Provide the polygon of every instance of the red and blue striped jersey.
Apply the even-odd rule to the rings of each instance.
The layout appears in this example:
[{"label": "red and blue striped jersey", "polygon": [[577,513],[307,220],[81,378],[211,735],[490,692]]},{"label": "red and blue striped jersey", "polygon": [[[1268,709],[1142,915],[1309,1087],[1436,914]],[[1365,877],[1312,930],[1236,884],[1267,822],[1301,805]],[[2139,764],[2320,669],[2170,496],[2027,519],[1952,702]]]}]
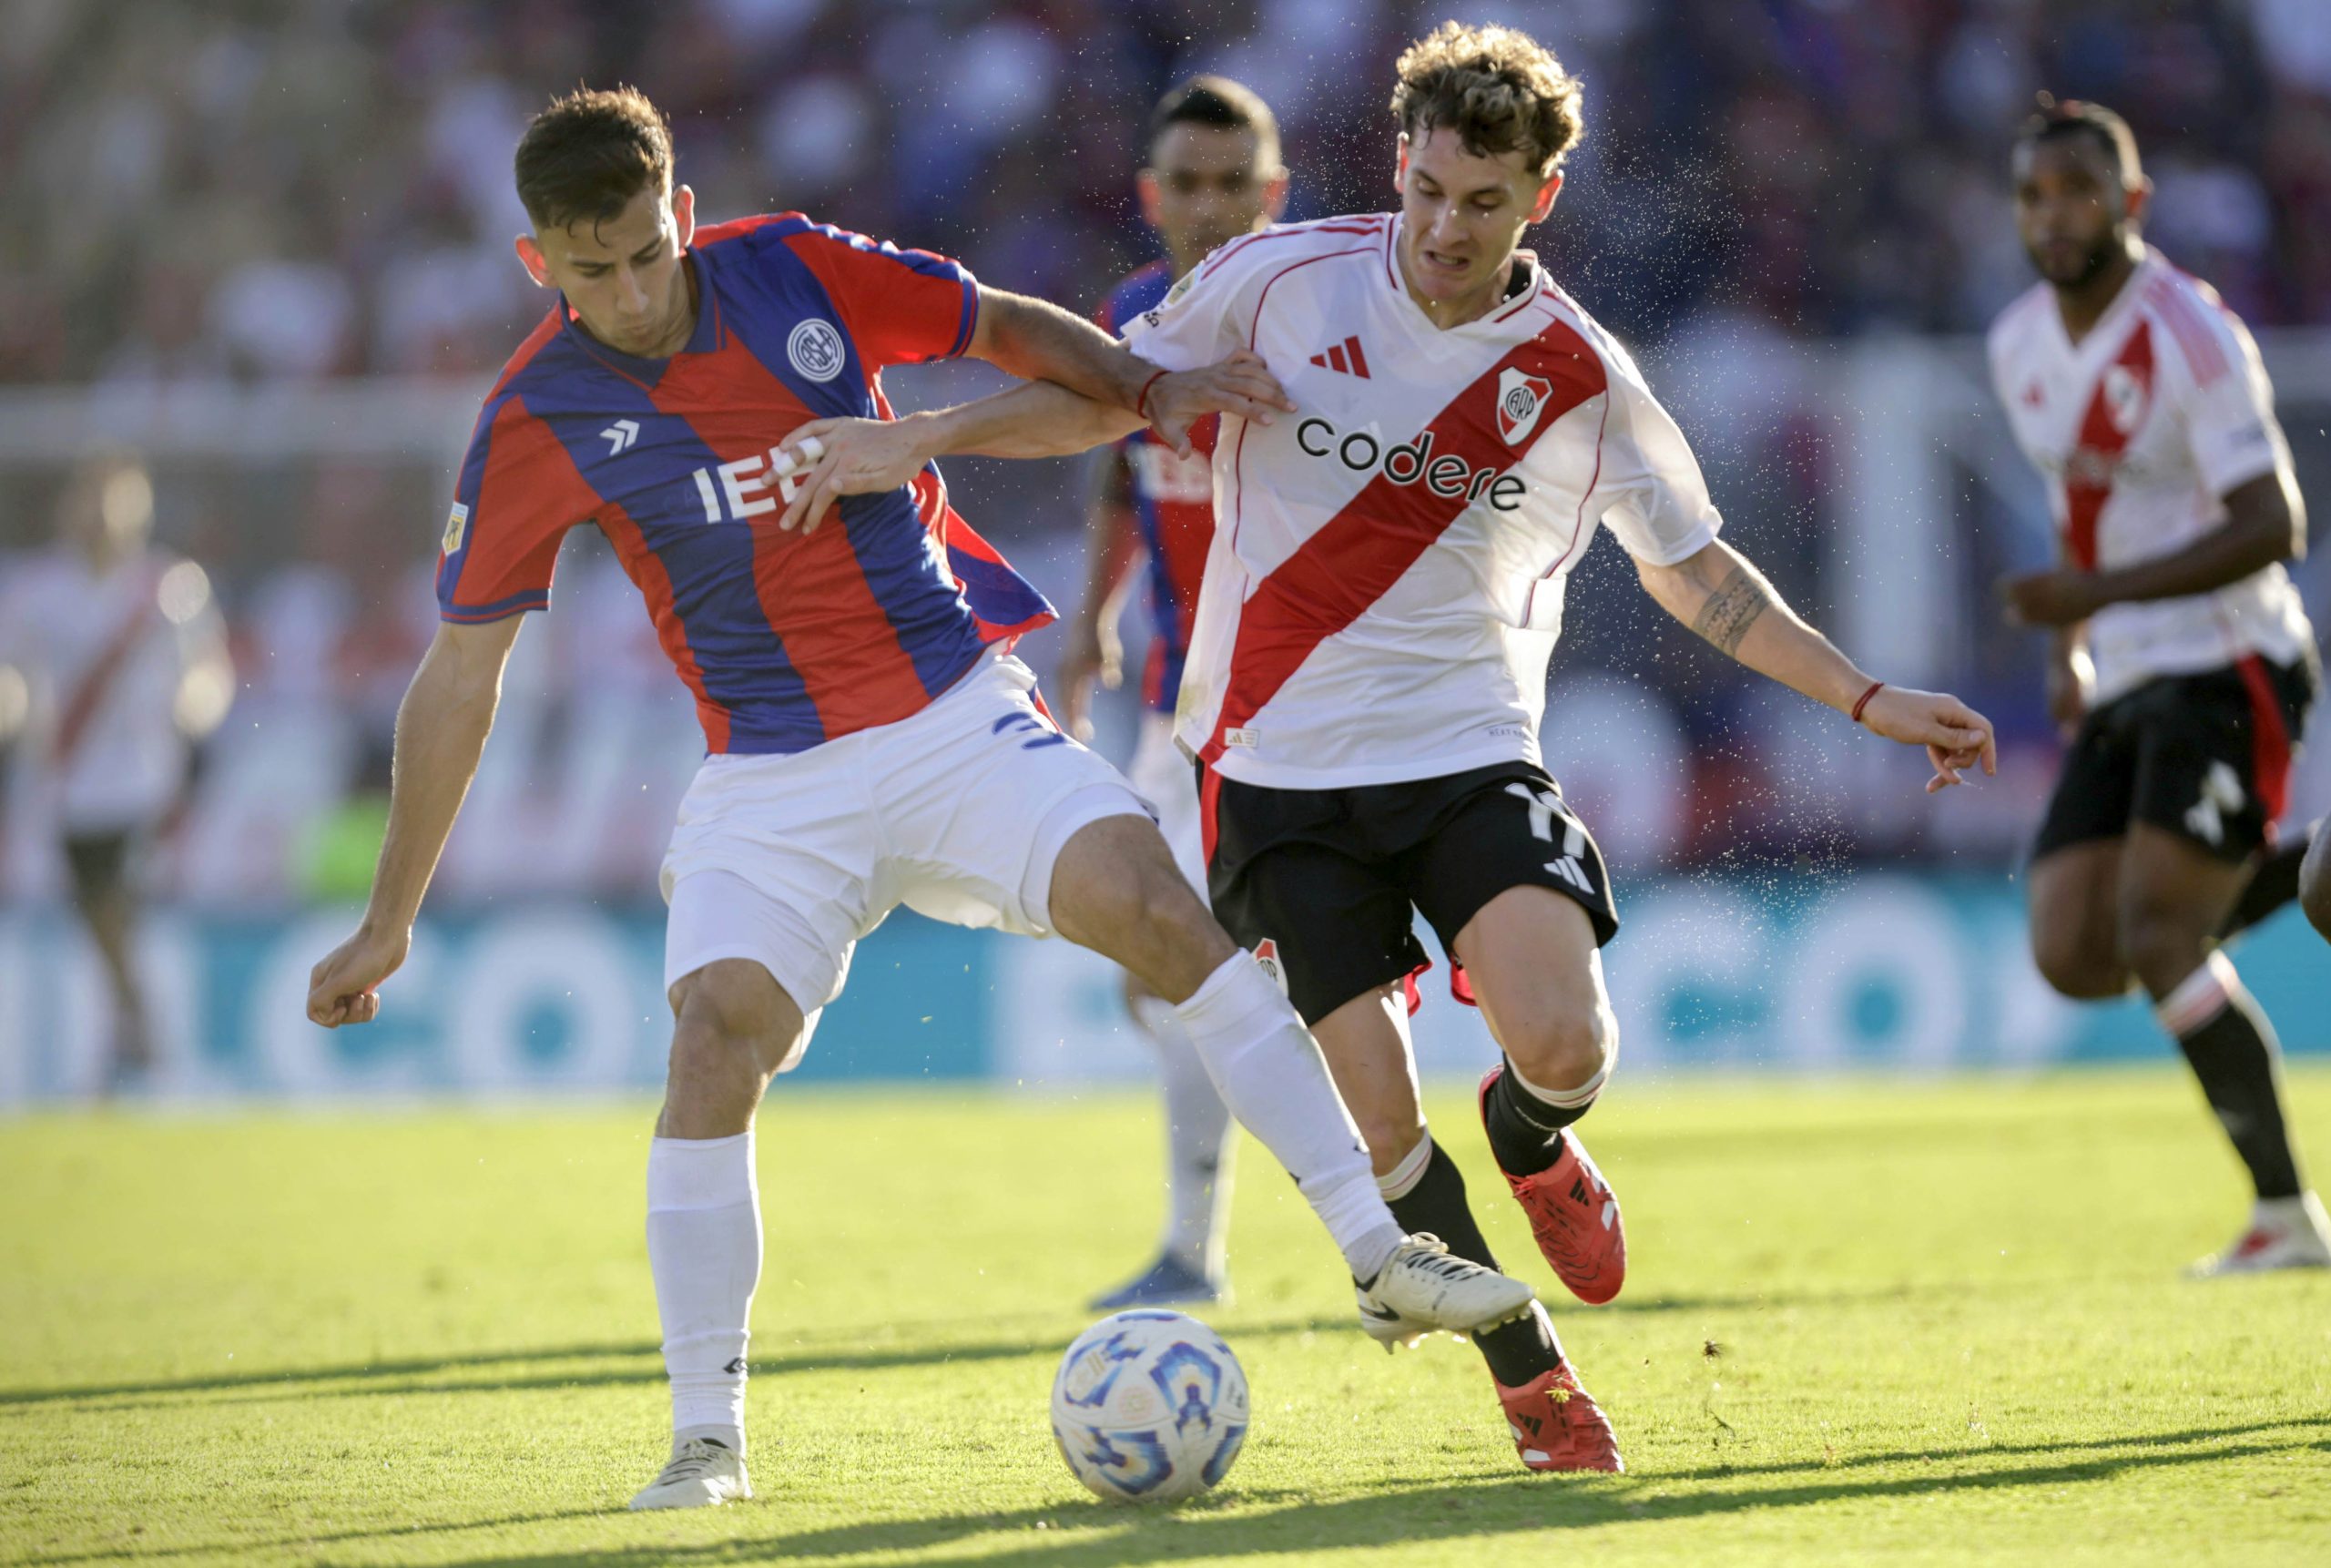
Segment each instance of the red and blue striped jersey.
[{"label": "red and blue striped jersey", "polygon": [[[1214,524],[1211,461],[1219,420],[1210,415],[1191,432],[1194,455],[1185,460],[1145,429],[1126,436],[1119,445],[1131,473],[1136,518],[1147,553],[1149,596],[1155,631],[1145,670],[1144,694],[1150,708],[1170,713],[1175,709]],[[1094,318],[1104,331],[1121,336],[1125,325],[1160,304],[1174,281],[1169,265],[1161,260],[1133,272],[1114,290]]]},{"label": "red and blue striped jersey", "polygon": [[684,349],[666,361],[633,358],[588,336],[562,299],[515,353],[484,405],[459,479],[436,577],[442,616],[471,624],[547,607],[556,555],[566,529],[587,522],[601,528],[645,598],[663,648],[694,697],[709,752],[789,753],[913,715],[965,673],[990,644],[1050,621],[1053,608],[953,512],[935,464],[897,492],[843,498],[815,534],[782,533],[774,524],[797,481],[772,473],[772,453],[797,425],[822,417],[891,418],[880,371],[962,354],[976,324],[977,286],[966,269],[934,254],[897,249],[786,212],[699,229],[689,254],[699,295],[697,326]]}]

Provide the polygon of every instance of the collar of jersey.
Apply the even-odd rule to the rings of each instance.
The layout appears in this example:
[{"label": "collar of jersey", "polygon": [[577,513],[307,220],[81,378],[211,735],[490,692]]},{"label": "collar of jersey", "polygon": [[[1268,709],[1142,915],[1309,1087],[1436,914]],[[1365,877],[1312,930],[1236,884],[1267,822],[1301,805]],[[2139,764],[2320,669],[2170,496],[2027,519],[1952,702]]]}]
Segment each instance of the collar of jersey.
[{"label": "collar of jersey", "polygon": [[2136,265],[2102,313],[2081,339],[2073,342],[2064,326],[2061,305],[2051,300],[2051,316],[2061,336],[2073,354],[2085,355],[2109,341],[2116,345],[2122,341],[2117,334],[2124,318],[2133,311],[2156,270],[2168,265],[2165,257],[2149,242]]},{"label": "collar of jersey", "polygon": [[1445,329],[1433,322],[1409,290],[1400,270],[1397,244],[1404,225],[1404,214],[1394,212],[1387,228],[1383,265],[1390,291],[1410,314],[1410,325],[1435,339],[1471,329],[1499,326],[1538,292],[1544,280],[1544,270],[1533,251],[1517,250],[1516,256],[1527,263],[1524,285],[1501,296],[1488,311],[1470,321]]},{"label": "collar of jersey", "polygon": [[683,260],[694,270],[697,286],[697,316],[689,340],[677,354],[664,358],[645,358],[626,353],[603,342],[584,329],[561,293],[559,302],[562,331],[587,353],[627,379],[652,388],[679,355],[709,352],[719,347],[723,334],[718,292],[712,282],[712,269],[704,263],[704,252],[689,250]]}]

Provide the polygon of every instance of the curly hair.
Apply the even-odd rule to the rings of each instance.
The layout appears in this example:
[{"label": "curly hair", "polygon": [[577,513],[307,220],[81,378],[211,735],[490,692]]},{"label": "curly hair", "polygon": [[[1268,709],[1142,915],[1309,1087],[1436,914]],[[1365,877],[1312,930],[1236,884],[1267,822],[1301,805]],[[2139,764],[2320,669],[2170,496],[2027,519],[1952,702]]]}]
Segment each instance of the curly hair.
[{"label": "curly hair", "polygon": [[664,189],[670,182],[674,164],[669,125],[661,111],[637,88],[623,86],[605,90],[580,89],[556,98],[532,119],[514,154],[517,193],[538,230],[589,219],[595,224],[616,216],[644,188]]},{"label": "curly hair", "polygon": [[1451,20],[1409,47],[1397,61],[1399,81],[1389,107],[1411,139],[1436,126],[1456,133],[1470,154],[1491,157],[1519,150],[1542,177],[1552,172],[1583,136],[1580,83],[1564,70],[1554,54],[1521,31],[1499,25],[1466,26]]}]

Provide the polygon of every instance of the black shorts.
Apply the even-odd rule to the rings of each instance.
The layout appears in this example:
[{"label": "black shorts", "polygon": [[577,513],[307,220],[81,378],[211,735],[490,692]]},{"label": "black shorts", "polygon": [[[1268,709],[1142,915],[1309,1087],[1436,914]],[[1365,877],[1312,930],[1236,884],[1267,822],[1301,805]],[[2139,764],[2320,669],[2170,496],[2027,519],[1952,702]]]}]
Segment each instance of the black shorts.
[{"label": "black shorts", "polygon": [[1586,909],[1599,944],[1607,942],[1619,927],[1607,871],[1598,847],[1542,768],[1508,762],[1425,780],[1327,790],[1293,790],[1251,785],[1201,772],[1201,799],[1213,911],[1235,941],[1277,966],[1285,988],[1304,1021],[1313,1023],[1354,998],[1430,968],[1430,960],[1415,938],[1412,907],[1429,921],[1453,965],[1455,937],[1481,908],[1510,887],[1536,884],[1565,894]]},{"label": "black shorts", "polygon": [[86,903],[101,902],[123,888],[128,881],[141,837],[134,829],[94,833],[69,834],[64,838],[62,847],[76,898]]},{"label": "black shorts", "polygon": [[2269,841],[2270,825],[2285,806],[2292,753],[2320,678],[2311,657],[2285,667],[2251,656],[2228,667],[2192,675],[2159,677],[2091,711],[2079,727],[2033,848],[2034,859],[2079,843],[2121,837],[2132,822],[2143,822],[2184,838],[2222,860],[2239,864]]}]

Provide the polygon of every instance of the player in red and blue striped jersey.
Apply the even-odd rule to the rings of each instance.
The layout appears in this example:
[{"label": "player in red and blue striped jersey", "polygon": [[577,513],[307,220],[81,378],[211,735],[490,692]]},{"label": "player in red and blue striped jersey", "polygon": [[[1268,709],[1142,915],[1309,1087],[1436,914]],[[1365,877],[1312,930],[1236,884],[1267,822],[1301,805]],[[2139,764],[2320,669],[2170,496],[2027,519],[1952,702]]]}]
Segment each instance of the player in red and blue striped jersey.
[{"label": "player in red and blue striped jersey", "polygon": [[[1084,603],[1069,624],[1057,686],[1064,719],[1082,735],[1094,683],[1118,684],[1121,653],[1115,623],[1136,567],[1144,562],[1153,625],[1142,687],[1145,713],[1128,779],[1158,809],[1160,827],[1194,888],[1206,888],[1195,777],[1172,740],[1172,718],[1215,523],[1211,461],[1217,420],[1193,427],[1187,456],[1145,429],[1102,451],[1087,515],[1088,576]],[[1171,257],[1140,268],[1118,284],[1095,315],[1102,331],[1119,338],[1131,321],[1161,304],[1175,278],[1187,274],[1219,246],[1275,221],[1284,210],[1288,186],[1274,116],[1253,91],[1220,76],[1199,76],[1165,97],[1151,116],[1149,164],[1137,178],[1142,211]],[[1092,1303],[1104,1309],[1214,1300],[1223,1289],[1230,1173],[1229,1114],[1166,1004],[1128,974],[1127,1011],[1157,1048],[1168,1136],[1168,1215],[1158,1257],[1142,1274]]]},{"label": "player in red and blue striped jersey", "polygon": [[560,297],[486,400],[445,528],[437,585],[443,622],[401,708],[387,835],[362,924],[312,972],[308,1015],[327,1027],[374,1018],[492,726],[502,672],[525,611],[546,608],[560,537],[586,522],[610,537],[698,708],[709,753],[683,804],[664,864],[667,991],[676,1019],[665,1101],[648,1157],[646,1237],[673,1397],[673,1455],[634,1508],[701,1506],[748,1496],[743,1426],[747,1327],[762,1252],[751,1127],[769,1080],[800,1059],[821,1008],[840,993],[856,942],[901,903],[954,923],[1065,936],[1123,964],[1166,999],[1235,1112],[1288,1167],[1347,1257],[1364,1319],[1470,1332],[1528,1309],[1530,1288],[1401,1231],[1372,1179],[1364,1145],[1293,1006],[1211,919],[1125,780],[1053,723],[1009,643],[1049,609],[953,513],[930,463],[828,510],[783,443],[816,458],[815,428],[843,414],[887,423],[883,370],[965,352],[1092,398],[1094,443],[1148,424],[1178,450],[1196,419],[1223,410],[1267,419],[1285,395],[1250,357],[1169,375],[1056,307],[980,286],[958,265],[782,215],[695,229],[692,193],[673,184],[669,127],[646,97],[627,90],[571,94],[534,118],[516,151],[517,188],[534,227],[515,247],[531,277]]}]

